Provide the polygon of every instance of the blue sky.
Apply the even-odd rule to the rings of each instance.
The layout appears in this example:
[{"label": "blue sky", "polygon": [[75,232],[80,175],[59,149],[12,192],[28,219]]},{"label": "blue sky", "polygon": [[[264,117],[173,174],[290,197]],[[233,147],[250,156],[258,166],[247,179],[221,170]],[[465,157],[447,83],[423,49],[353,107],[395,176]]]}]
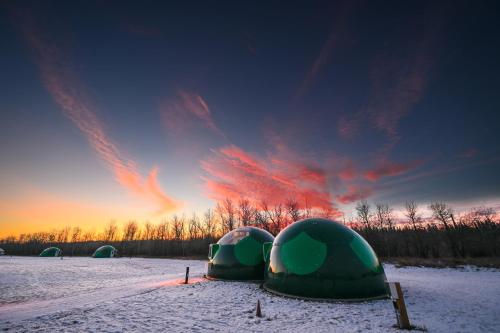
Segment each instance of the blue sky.
[{"label": "blue sky", "polygon": [[[291,197],[319,208],[348,213],[357,201],[386,202],[396,207],[411,199],[425,205],[434,200],[451,202],[459,209],[482,204],[499,204],[500,120],[498,92],[500,72],[499,8],[496,2],[350,2],[255,2],[244,4],[229,2],[108,2],[20,1],[0,6],[0,70],[0,153],[0,196],[1,202],[0,227],[11,232],[84,221],[93,225],[112,219],[157,219],[168,215],[203,211],[225,197],[279,203]],[[78,212],[78,220],[66,215],[68,207]]]}]

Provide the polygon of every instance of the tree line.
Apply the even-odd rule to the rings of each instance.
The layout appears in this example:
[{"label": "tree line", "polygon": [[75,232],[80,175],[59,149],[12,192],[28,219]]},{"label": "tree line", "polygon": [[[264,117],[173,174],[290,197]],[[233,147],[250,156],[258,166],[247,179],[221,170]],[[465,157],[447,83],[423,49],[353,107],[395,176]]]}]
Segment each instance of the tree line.
[{"label": "tree line", "polygon": [[[294,200],[289,200],[282,204],[271,206],[265,202],[255,205],[244,199],[236,201],[227,199],[218,203],[215,208],[206,210],[201,216],[194,214],[190,217],[174,215],[155,224],[148,222],[140,224],[136,221],[129,221],[121,225],[112,220],[99,232],[84,230],[79,227],[67,227],[59,230],[23,234],[0,239],[0,246],[10,255],[36,255],[49,246],[61,247],[65,256],[90,256],[100,245],[107,244],[115,246],[121,256],[161,256],[165,257],[206,256],[208,249],[208,245],[215,242],[227,232],[241,226],[255,226],[266,230],[275,235],[288,225],[304,218],[315,217],[331,218],[335,213],[331,210],[323,210],[313,209]],[[368,241],[380,257],[409,257],[432,258],[498,257],[500,253],[500,222],[496,213],[492,208],[476,208],[467,213],[455,214],[451,207],[444,203],[438,202],[431,203],[428,207],[430,214],[424,216],[422,208],[413,202],[406,202],[403,217],[396,216],[392,208],[386,204],[371,205],[365,201],[360,201],[355,208],[355,215],[347,220],[343,217],[337,220],[358,232]]]}]

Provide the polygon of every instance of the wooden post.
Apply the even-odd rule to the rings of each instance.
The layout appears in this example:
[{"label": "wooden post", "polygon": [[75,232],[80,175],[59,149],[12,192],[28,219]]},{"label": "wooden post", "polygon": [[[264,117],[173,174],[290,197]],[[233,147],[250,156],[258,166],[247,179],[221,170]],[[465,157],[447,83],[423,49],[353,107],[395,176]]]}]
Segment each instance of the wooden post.
[{"label": "wooden post", "polygon": [[260,304],[260,300],[258,300],[256,310],[256,316],[260,318],[262,317],[261,307]]},{"label": "wooden post", "polygon": [[397,320],[399,328],[404,329],[411,329],[411,327],[407,312],[406,307],[404,300],[404,296],[399,282],[390,282],[389,285],[394,308],[396,313]]},{"label": "wooden post", "polygon": [[189,272],[189,267],[186,267],[185,280],[184,284],[188,284]]}]

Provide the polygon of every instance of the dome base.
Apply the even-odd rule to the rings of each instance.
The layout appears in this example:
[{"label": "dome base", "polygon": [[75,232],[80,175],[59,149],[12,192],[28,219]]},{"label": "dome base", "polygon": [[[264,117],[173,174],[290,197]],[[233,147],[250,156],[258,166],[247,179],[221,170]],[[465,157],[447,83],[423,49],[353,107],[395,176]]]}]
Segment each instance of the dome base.
[{"label": "dome base", "polygon": [[389,294],[371,297],[363,298],[323,298],[309,297],[289,294],[277,291],[267,287],[264,282],[262,286],[264,290],[270,293],[275,295],[289,298],[320,302],[343,303],[351,303],[371,301],[387,299],[389,298]]}]

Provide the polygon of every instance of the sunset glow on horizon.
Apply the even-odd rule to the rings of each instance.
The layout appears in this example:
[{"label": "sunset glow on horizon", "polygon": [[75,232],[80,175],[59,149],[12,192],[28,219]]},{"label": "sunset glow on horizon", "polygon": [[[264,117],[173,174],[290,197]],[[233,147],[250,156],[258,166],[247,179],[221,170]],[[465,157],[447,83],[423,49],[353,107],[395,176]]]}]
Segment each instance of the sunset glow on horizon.
[{"label": "sunset glow on horizon", "polygon": [[400,7],[374,3],[270,4],[264,10],[257,5],[226,3],[175,4],[155,2],[146,5],[115,2],[41,2],[21,1],[0,5],[2,47],[0,105],[0,237],[78,226],[85,230],[99,231],[110,221],[158,222],[174,215],[200,214],[227,198],[237,202],[244,198],[256,206],[266,203],[273,207],[293,198],[301,207],[329,211],[335,219],[350,216],[357,201],[390,204],[397,211],[410,199],[425,207],[432,201],[448,202],[458,213],[482,205],[500,209],[500,121],[498,87],[500,48],[497,24],[486,5],[417,3]]}]

